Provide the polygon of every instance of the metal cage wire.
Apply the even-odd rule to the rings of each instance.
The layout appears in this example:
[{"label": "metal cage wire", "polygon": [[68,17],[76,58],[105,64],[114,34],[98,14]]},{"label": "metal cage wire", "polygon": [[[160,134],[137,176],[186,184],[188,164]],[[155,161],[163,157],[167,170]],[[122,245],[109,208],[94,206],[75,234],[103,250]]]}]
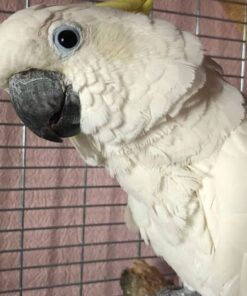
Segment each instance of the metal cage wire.
[{"label": "metal cage wire", "polygon": [[[138,235],[126,238],[118,232],[119,227],[124,227],[124,222],[119,220],[113,221],[90,221],[91,209],[107,210],[110,216],[113,211],[123,209],[126,203],[124,199],[108,199],[108,202],[91,202],[89,193],[94,190],[100,190],[101,194],[105,190],[114,195],[120,193],[118,184],[111,182],[107,176],[104,184],[90,181],[90,173],[97,171],[102,171],[102,168],[96,168],[76,162],[66,164],[60,163],[45,164],[32,162],[30,158],[41,153],[74,153],[72,145],[66,144],[60,146],[38,141],[36,145],[30,142],[29,133],[21,123],[16,121],[8,121],[0,118],[0,129],[12,128],[19,129],[18,135],[21,139],[18,143],[14,141],[0,142],[0,156],[2,160],[0,167],[1,178],[0,186],[0,295],[56,295],[56,288],[60,295],[99,295],[98,292],[94,292],[94,285],[104,285],[105,293],[100,295],[121,295],[118,286],[119,274],[109,277],[107,273],[98,278],[92,279],[87,278],[88,265],[107,264],[114,262],[128,265],[136,258],[152,259],[156,257],[147,249]],[[244,20],[235,20],[215,15],[209,15],[202,7],[206,1],[209,6],[218,0],[207,0],[203,3],[199,0],[192,0],[194,4],[194,11],[177,10],[171,7],[163,8],[155,5],[152,12],[154,17],[174,17],[178,19],[182,17],[186,20],[193,20],[193,32],[203,40],[209,40],[238,44],[241,48],[239,54],[228,55],[210,54],[217,62],[233,62],[238,64],[239,73],[233,72],[228,72],[224,75],[226,79],[230,79],[241,91],[245,91],[246,54],[247,3],[239,1],[220,1],[241,7],[244,11]],[[30,185],[29,180],[32,176],[32,171],[41,173],[45,170],[51,172],[56,170],[82,173],[83,182],[76,184],[46,185]],[[71,210],[80,210],[81,218],[81,223],[34,225],[28,223],[30,216],[51,211],[60,211],[62,215]],[[26,240],[30,240],[33,233],[48,231],[55,232],[60,230],[68,232],[75,230],[78,237],[77,242],[63,243],[46,245],[31,243],[27,245]],[[47,280],[39,281],[34,285],[29,285],[25,278],[28,272],[35,273],[35,271],[47,270],[48,276],[52,276],[52,272],[57,268],[70,268],[74,266],[78,267],[76,271],[77,275],[68,281],[52,281]],[[30,253],[55,252],[61,250],[69,253],[79,249],[77,259],[54,262],[29,264],[25,257]],[[203,32],[201,26],[203,21],[231,24],[238,24],[243,26],[243,33],[239,36],[232,37],[216,35]],[[109,248],[114,245],[123,247],[127,252],[124,256],[108,253],[104,256],[89,259],[85,252],[86,248]],[[87,229],[99,228],[99,233],[105,228],[110,232],[115,229],[114,235],[108,240],[87,240]],[[58,192],[57,199],[65,200],[69,191],[76,195],[80,196],[79,202],[75,203],[71,198],[68,203],[48,204],[49,192]],[[44,192],[48,197],[45,203],[34,206],[29,201],[36,193],[39,198],[39,192]],[[6,177],[11,178],[18,173],[18,186],[5,185]],[[18,9],[30,6],[33,2],[28,0],[20,1],[16,0]],[[18,161],[6,161],[10,154],[15,153],[19,153]],[[0,102],[1,106],[10,104],[9,99],[1,95]],[[6,219],[10,219],[15,216],[14,226],[1,222]],[[4,16],[14,12],[4,7],[0,12]],[[5,202],[7,196],[12,198],[12,192],[15,196],[13,204]],[[61,293],[61,288],[69,288],[74,287],[74,291]],[[15,243],[8,243],[14,233]],[[167,270],[166,275],[173,275],[172,271]],[[114,288],[105,288],[112,285],[114,283]],[[87,290],[88,285],[92,288]],[[15,274],[12,278],[10,274]],[[9,276],[11,279],[8,283]]]}]

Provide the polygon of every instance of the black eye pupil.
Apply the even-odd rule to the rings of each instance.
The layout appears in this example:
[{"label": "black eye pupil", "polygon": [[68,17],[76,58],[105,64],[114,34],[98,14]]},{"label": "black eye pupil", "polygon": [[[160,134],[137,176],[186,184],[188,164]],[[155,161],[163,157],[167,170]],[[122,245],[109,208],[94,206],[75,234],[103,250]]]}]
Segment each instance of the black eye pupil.
[{"label": "black eye pupil", "polygon": [[75,32],[74,32],[70,30],[65,30],[61,32],[60,32],[58,36],[58,40],[61,46],[63,46],[65,48],[70,49],[76,46],[78,42],[78,37]]}]

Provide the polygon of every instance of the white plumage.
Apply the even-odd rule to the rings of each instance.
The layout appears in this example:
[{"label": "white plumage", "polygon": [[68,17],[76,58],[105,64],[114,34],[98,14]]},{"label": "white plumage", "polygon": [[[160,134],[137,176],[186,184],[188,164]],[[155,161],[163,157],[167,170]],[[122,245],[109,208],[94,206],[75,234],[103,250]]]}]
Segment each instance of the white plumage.
[{"label": "white plumage", "polygon": [[[72,138],[72,142],[85,160],[90,164],[104,165],[118,180],[121,186],[128,194],[127,224],[138,228],[144,241],[151,244],[157,255],[161,256],[174,268],[185,284],[206,296],[245,296],[247,289],[247,129],[243,96],[239,92],[222,79],[220,67],[204,54],[198,39],[190,33],[180,31],[170,23],[158,20],[153,24],[146,16],[129,14],[115,10],[81,5],[49,8],[43,6],[17,13],[0,26],[0,82],[4,87],[12,74],[32,68],[57,71],[65,75],[66,79],[80,95],[81,105],[81,134]],[[72,55],[65,59],[57,55],[50,43],[50,31],[61,22],[78,22],[85,30],[83,45]],[[15,29],[18,30],[19,40],[16,39]]]}]

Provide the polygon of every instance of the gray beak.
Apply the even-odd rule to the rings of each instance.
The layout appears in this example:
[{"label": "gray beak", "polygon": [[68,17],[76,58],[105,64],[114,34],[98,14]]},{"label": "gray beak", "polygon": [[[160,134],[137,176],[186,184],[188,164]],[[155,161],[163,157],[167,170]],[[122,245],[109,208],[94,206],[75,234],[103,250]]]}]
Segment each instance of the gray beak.
[{"label": "gray beak", "polygon": [[63,76],[57,72],[44,71],[33,69],[28,71],[19,73],[12,76],[9,81],[9,87],[10,97],[17,114],[26,126],[41,138],[56,142],[62,142],[62,137],[70,137],[80,133],[80,103],[79,96],[73,91],[71,86],[65,86],[63,82]]}]

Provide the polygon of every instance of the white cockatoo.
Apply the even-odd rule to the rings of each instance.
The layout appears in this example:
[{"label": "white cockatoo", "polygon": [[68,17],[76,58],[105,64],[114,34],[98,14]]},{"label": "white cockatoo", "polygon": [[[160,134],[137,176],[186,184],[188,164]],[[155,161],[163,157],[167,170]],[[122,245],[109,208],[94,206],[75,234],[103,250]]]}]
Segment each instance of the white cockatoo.
[{"label": "white cockatoo", "polygon": [[17,113],[26,125],[39,136],[54,141],[61,141],[61,137],[69,137],[85,161],[91,165],[103,165],[119,182],[121,186],[128,194],[128,206],[126,212],[127,224],[138,228],[143,239],[152,246],[157,255],[163,257],[181,278],[185,286],[197,291],[204,296],[247,296],[247,124],[245,113],[244,99],[240,92],[222,79],[220,67],[204,54],[201,43],[198,38],[187,32],[181,31],[173,25],[163,20],[152,21],[145,15],[126,12],[106,7],[97,7],[91,4],[50,7],[43,5],[20,11],[10,17],[0,25],[0,86],[8,90]]}]

